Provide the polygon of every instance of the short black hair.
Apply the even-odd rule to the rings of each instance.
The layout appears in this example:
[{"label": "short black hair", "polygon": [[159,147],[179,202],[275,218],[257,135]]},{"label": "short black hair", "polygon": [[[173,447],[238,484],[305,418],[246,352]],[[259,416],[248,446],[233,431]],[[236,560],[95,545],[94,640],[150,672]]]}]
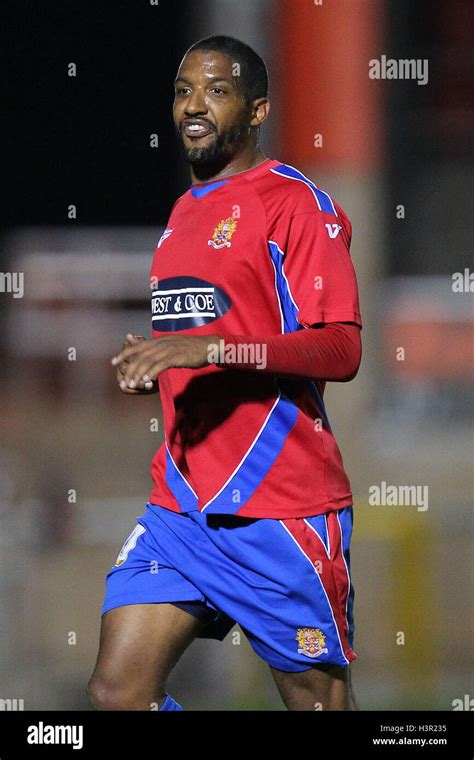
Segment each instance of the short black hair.
[{"label": "short black hair", "polygon": [[217,35],[201,39],[195,43],[186,51],[186,55],[195,51],[212,51],[219,52],[228,56],[240,65],[240,74],[243,94],[246,102],[249,103],[257,98],[268,97],[268,72],[264,61],[249,45],[236,38],[224,35]]}]

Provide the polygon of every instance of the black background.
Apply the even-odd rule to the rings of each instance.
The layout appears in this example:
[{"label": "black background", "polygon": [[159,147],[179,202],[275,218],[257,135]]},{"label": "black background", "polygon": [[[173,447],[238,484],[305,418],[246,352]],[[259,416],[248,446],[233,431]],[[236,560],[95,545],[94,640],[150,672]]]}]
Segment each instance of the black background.
[{"label": "black background", "polygon": [[[165,222],[174,200],[185,188],[185,167],[179,153],[172,120],[173,82],[177,67],[188,42],[188,32],[199,4],[181,0],[160,0],[158,7],[150,5],[148,0],[102,0],[98,4],[81,0],[20,2],[3,3],[2,79],[3,83],[3,136],[2,140],[4,199],[2,203],[1,224],[6,227],[12,225],[68,224],[67,205],[76,204],[78,224],[160,224]],[[159,134],[159,148],[150,148],[151,133]],[[70,61],[77,65],[77,77],[67,76]]]}]

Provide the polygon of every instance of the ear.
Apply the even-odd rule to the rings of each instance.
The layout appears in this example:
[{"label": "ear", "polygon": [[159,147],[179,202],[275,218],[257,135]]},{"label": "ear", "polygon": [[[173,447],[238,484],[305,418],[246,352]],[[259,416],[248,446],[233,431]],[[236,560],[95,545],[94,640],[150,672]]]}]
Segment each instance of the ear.
[{"label": "ear", "polygon": [[267,118],[269,114],[270,110],[270,103],[268,98],[258,98],[253,101],[252,108],[252,118],[250,122],[250,127],[260,127]]}]

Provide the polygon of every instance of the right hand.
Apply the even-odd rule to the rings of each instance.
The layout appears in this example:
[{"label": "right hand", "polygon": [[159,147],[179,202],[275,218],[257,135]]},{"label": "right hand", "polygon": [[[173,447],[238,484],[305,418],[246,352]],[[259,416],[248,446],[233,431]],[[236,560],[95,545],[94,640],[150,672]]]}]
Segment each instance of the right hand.
[{"label": "right hand", "polygon": [[[120,390],[124,393],[130,395],[146,395],[157,392],[158,388],[157,381],[144,382],[140,382],[136,388],[134,389],[129,388],[123,381],[126,367],[124,365],[129,363],[124,363],[117,370],[116,375]],[[122,344],[121,351],[128,347],[146,339],[142,336],[138,336],[131,334],[127,334],[127,340]]]}]

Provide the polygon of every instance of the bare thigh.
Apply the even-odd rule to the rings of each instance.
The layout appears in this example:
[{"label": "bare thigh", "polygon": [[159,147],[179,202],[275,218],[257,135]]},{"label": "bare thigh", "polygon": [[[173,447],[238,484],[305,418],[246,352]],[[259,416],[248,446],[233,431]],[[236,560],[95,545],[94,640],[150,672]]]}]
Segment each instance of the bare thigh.
[{"label": "bare thigh", "polygon": [[293,673],[285,672],[270,668],[281,697],[289,710],[299,710],[303,711],[316,710],[355,710],[359,709],[352,690],[350,666],[344,667],[332,665],[319,665],[305,671]]},{"label": "bare thigh", "polygon": [[130,605],[109,610],[102,617],[99,652],[96,665],[88,686],[88,694],[94,708],[101,710],[151,710],[155,704],[160,704],[165,696],[166,684],[170,673],[182,654],[202,629],[203,624],[190,614],[169,603]]}]

